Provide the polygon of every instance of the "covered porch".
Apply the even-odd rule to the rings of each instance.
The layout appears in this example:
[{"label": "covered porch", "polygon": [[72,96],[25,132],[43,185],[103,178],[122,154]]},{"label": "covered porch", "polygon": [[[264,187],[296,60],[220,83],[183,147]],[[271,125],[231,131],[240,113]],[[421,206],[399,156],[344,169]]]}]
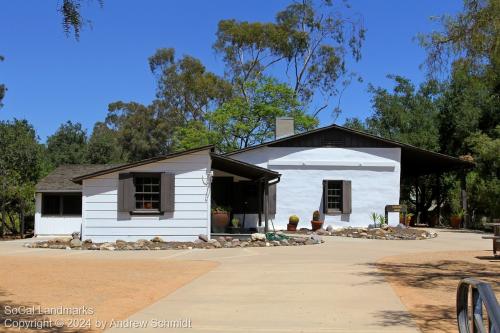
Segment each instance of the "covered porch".
[{"label": "covered porch", "polygon": [[[219,155],[212,154],[211,202],[211,236],[217,236],[230,235],[234,237],[246,237],[253,232],[266,232],[270,229],[271,217],[276,211],[276,185],[279,181],[281,175],[277,172]],[[217,214],[217,212],[228,212],[228,222],[220,221],[224,214]],[[239,222],[233,224],[233,220]]]}]

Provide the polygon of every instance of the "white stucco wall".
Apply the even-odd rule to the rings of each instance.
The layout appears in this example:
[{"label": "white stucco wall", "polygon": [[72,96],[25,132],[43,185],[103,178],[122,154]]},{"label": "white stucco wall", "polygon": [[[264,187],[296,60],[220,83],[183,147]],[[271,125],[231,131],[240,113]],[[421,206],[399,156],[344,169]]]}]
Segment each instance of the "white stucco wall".
[{"label": "white stucco wall", "polygon": [[42,193],[36,193],[35,210],[35,236],[65,236],[70,235],[74,232],[81,232],[82,217],[62,216],[45,216],[41,214],[42,208]]},{"label": "white stucco wall", "polygon": [[[324,215],[325,225],[331,225],[335,227],[360,226],[367,226],[372,223],[369,215],[373,212],[383,214],[386,205],[399,203],[400,187],[400,148],[326,148],[264,147],[233,155],[232,158],[274,170],[282,174],[281,179],[277,186],[277,212],[273,220],[275,227],[282,229],[286,228],[289,216],[294,214],[300,217],[299,227],[310,227],[310,221],[314,210],[320,210],[322,195],[322,183],[323,179],[336,180],[350,180],[352,184],[352,214]],[[399,221],[398,213],[389,213],[389,224],[396,225]]]},{"label": "white stucco wall", "polygon": [[[197,239],[199,234],[209,234],[210,204],[209,178],[211,161],[208,150],[177,157],[88,179],[83,181],[83,218],[82,239],[91,239],[96,242],[122,240],[150,239],[155,236],[161,236],[164,240],[181,241],[189,241]],[[117,212],[117,193],[119,173],[126,172],[175,172],[175,212],[161,215],[148,216]]]}]

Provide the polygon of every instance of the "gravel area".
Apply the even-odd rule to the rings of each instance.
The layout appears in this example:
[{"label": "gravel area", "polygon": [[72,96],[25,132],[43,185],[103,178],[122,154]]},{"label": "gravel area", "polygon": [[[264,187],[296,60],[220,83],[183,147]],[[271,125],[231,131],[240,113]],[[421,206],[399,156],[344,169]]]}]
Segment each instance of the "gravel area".
[{"label": "gravel area", "polygon": [[[497,294],[497,298],[500,298],[500,261],[492,258],[491,251],[460,251],[458,252],[435,252],[396,256],[385,258],[375,264],[378,269],[380,277],[388,281],[412,315],[419,328],[425,333],[437,332],[452,333],[457,332],[455,303],[456,299],[456,289],[460,280],[467,277],[473,277],[490,283]],[[385,322],[399,323],[407,319],[399,313],[387,311],[383,314]]]},{"label": "gravel area", "polygon": [[[45,326],[38,329],[22,329],[21,332],[54,333],[71,333],[93,331],[101,331],[95,327],[96,320],[107,321],[122,320],[171,293],[194,279],[216,267],[217,263],[209,261],[181,261],[159,260],[143,258],[139,260],[119,260],[102,258],[60,257],[32,256],[28,257],[12,256],[1,256],[2,269],[0,271],[0,332],[19,332],[19,329],[4,327],[11,325],[5,320],[41,323],[43,319],[62,320],[67,324],[61,328]],[[58,314],[46,316],[37,311],[39,306],[41,310],[63,308],[83,308],[92,309],[93,313],[68,316]],[[9,309],[25,309],[33,306],[36,313],[16,314],[8,313]],[[87,320],[91,325],[91,329],[87,328]]]}]

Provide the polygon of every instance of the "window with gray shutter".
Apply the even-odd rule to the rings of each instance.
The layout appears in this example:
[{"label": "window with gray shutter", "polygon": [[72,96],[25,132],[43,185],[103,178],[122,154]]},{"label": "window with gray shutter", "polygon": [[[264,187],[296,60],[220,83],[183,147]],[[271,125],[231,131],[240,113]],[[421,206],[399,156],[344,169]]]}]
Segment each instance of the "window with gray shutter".
[{"label": "window with gray shutter", "polygon": [[175,209],[175,173],[161,173],[161,201],[160,208],[161,212],[173,212]]},{"label": "window with gray shutter", "polygon": [[130,212],[134,210],[134,193],[135,191],[133,175],[129,173],[123,173],[119,175],[119,182],[117,199],[118,203],[118,212]]},{"label": "window with gray shutter", "polygon": [[343,181],[342,182],[342,213],[345,214],[350,214],[352,211],[352,196],[351,181],[345,180]]},{"label": "window with gray shutter", "polygon": [[323,180],[323,212],[326,214],[342,213],[343,214],[350,214],[352,210],[351,207],[351,181],[343,180]]},{"label": "window with gray shutter", "polygon": [[175,174],[171,173],[128,173],[119,175],[118,202],[118,211],[122,212],[141,213],[154,213],[173,212],[175,205]]}]

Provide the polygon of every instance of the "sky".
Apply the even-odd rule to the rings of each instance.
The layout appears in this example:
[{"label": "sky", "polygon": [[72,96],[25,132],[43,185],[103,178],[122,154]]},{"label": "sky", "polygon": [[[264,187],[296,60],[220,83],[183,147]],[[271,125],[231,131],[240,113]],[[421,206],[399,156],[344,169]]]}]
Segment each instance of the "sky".
[{"label": "sky", "polygon": [[[115,101],[133,101],[148,104],[155,96],[155,81],[149,70],[147,59],[160,47],[174,47],[179,57],[185,54],[199,58],[209,70],[222,75],[225,68],[221,58],[212,49],[219,20],[228,19],[269,22],[273,21],[276,13],[284,8],[291,0],[255,0],[251,1],[221,0],[105,0],[102,9],[96,0],[83,1],[82,7],[84,16],[93,22],[81,34],[80,42],[64,34],[56,5],[62,0],[22,0],[16,1],[0,0],[0,54],[6,58],[0,65],[0,83],[5,83],[8,89],[0,114],[0,120],[26,119],[33,124],[41,140],[54,133],[60,125],[68,120],[82,123],[90,135],[94,122],[105,120],[108,104]],[[462,7],[462,0],[350,0],[352,12],[361,15],[367,32],[360,63],[354,63],[351,69],[362,76],[364,82],[351,84],[344,93],[340,102],[342,113],[335,123],[342,124],[347,117],[367,117],[372,111],[368,84],[392,89],[392,82],[386,76],[390,74],[404,75],[417,84],[425,79],[425,72],[419,66],[425,61],[425,53],[415,40],[416,34],[434,31],[440,27],[428,19],[432,16],[457,13]],[[328,111],[320,116],[320,125],[331,124],[333,119]]]}]

